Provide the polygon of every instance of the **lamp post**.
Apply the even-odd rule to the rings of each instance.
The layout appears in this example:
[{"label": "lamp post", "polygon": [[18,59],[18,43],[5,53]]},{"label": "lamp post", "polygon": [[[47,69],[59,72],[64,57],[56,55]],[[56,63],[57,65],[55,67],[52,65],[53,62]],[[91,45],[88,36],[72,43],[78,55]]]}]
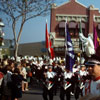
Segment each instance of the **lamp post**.
[{"label": "lamp post", "polygon": [[0,58],[2,58],[2,47],[1,46],[5,45],[4,44],[4,40],[3,42],[4,38],[3,40],[4,35],[5,35],[3,31],[3,27],[5,26],[4,23],[3,24],[1,17],[0,19]]},{"label": "lamp post", "polygon": [[2,19],[0,19],[0,46],[3,46],[4,44],[3,38],[5,34],[4,34],[3,30],[2,30],[5,25],[4,24],[2,21]]}]

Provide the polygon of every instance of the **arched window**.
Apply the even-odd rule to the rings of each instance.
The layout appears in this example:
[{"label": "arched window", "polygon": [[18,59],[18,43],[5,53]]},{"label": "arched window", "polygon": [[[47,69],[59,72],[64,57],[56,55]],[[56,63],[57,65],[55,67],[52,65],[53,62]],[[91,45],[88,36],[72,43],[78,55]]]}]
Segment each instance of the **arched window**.
[{"label": "arched window", "polygon": [[[85,22],[81,22],[81,26],[82,32],[85,36],[85,31],[86,27],[85,26]],[[78,28],[80,31],[80,23],[78,23]]]},{"label": "arched window", "polygon": [[78,23],[75,22],[71,22],[68,24],[68,28],[72,28],[75,29],[76,28],[76,24]]},{"label": "arched window", "polygon": [[60,37],[64,37],[65,35],[65,21],[61,21],[59,24],[59,35]]},{"label": "arched window", "polygon": [[[80,27],[80,23],[76,23],[75,21],[71,21],[70,23],[69,21],[68,28],[69,32],[72,38],[78,38],[79,37]],[[85,23],[83,22],[81,22],[81,26],[83,34],[85,33]]]},{"label": "arched window", "polygon": [[[85,23],[83,22],[81,22],[81,25],[82,29],[85,29]],[[80,28],[80,23],[78,23],[78,28]]]},{"label": "arched window", "polygon": [[[80,23],[76,23],[75,21],[70,21],[72,22],[68,22],[68,30],[71,36],[71,38],[78,38],[79,37],[80,27]],[[61,21],[59,24],[59,35],[60,37],[64,37],[65,35],[65,21]],[[81,22],[81,26],[83,34],[85,34],[85,23],[83,22]]]},{"label": "arched window", "polygon": [[77,34],[76,33],[77,27],[77,23],[74,21],[72,21],[68,23],[68,30],[71,36],[71,38],[75,38]]}]

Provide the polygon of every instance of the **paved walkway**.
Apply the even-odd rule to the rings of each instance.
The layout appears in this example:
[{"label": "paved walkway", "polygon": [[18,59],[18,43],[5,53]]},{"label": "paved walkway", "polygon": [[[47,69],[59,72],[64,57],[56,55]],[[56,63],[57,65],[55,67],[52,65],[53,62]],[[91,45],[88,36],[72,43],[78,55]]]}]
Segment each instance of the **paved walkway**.
[{"label": "paved walkway", "polygon": [[[37,81],[36,83],[36,79],[31,86],[32,87],[28,90],[30,91],[23,92],[23,94],[22,98],[18,99],[21,100],[43,100],[42,95],[42,89],[41,82],[39,85]],[[56,96],[54,96],[54,100],[60,100],[59,95],[59,91],[58,91]],[[72,97],[71,95],[71,100],[75,100],[73,95]]]}]

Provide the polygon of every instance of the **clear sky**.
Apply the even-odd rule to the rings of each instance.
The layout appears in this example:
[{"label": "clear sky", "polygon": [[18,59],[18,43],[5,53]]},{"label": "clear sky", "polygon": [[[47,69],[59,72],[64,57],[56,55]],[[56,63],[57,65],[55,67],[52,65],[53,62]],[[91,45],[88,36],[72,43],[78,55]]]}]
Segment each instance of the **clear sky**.
[{"label": "clear sky", "polygon": [[[50,15],[49,15],[45,17],[40,17],[40,16],[30,20],[29,21],[25,23],[21,37],[20,42],[21,43],[27,43],[36,42],[45,41],[45,30],[46,18],[48,22],[48,30],[50,33]],[[100,11],[100,0],[76,0],[81,3],[87,7],[91,6],[89,5],[94,5],[95,8],[99,8]],[[5,37],[3,38],[12,39],[13,39],[13,34],[11,30],[11,26],[9,26],[5,24],[5,25],[4,29],[3,29],[5,33]],[[62,4],[70,0],[57,0],[60,1],[57,5]],[[4,23],[6,23],[5,20],[4,21],[3,19]]]}]

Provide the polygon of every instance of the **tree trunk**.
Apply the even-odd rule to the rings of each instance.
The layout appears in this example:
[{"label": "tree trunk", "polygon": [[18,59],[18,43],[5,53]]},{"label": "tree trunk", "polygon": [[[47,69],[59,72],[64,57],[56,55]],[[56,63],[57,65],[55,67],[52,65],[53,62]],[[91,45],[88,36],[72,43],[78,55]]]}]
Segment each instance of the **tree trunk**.
[{"label": "tree trunk", "polygon": [[15,46],[15,61],[17,61],[18,53],[18,43],[16,43]]}]

